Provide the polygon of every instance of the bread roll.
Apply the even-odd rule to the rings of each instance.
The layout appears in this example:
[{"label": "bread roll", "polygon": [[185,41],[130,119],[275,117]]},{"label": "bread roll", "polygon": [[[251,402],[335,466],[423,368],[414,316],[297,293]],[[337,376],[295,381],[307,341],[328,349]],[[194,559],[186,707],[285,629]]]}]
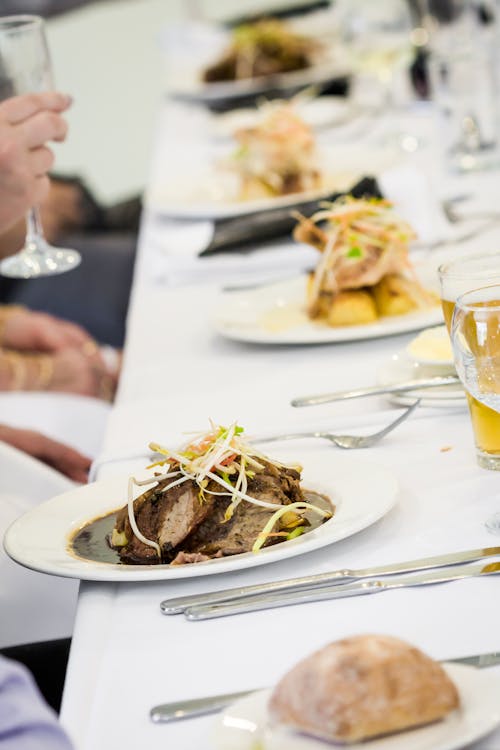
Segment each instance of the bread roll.
[{"label": "bread roll", "polygon": [[281,679],[271,696],[269,710],[272,721],[318,737],[338,742],[351,743],[432,722],[442,718],[460,704],[457,690],[441,666],[414,647],[394,637],[378,635],[363,635],[342,640],[332,643],[303,660]]}]

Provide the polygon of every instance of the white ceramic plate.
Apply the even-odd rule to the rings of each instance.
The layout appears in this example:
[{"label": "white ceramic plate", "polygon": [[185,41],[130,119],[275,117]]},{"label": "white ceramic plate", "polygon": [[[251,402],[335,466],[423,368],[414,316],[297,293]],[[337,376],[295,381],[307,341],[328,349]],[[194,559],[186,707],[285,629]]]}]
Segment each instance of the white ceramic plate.
[{"label": "white ceramic plate", "polygon": [[[500,673],[456,664],[446,664],[445,669],[456,684],[460,695],[461,707],[442,721],[423,727],[360,743],[348,744],[349,750],[431,750],[458,750],[489,733],[500,723]],[[219,750],[326,750],[340,745],[321,741],[283,729],[267,729],[267,703],[271,690],[263,690],[255,693],[235,703],[218,718],[214,734],[215,746]]]},{"label": "white ceramic plate", "polygon": [[303,486],[326,493],[337,507],[334,517],[316,529],[298,538],[263,550],[257,554],[247,553],[185,566],[136,566],[88,561],[74,556],[68,549],[68,541],[76,531],[93,519],[111,512],[122,506],[126,500],[128,477],[110,479],[84,486],[56,497],[30,511],[15,522],[6,533],[4,543],[7,553],[20,564],[45,573],[91,580],[112,581],[140,581],[172,579],[222,573],[272,562],[308,552],[350,536],[374,523],[389,511],[396,501],[397,481],[393,475],[379,466],[365,462],[357,456],[336,455],[331,446],[303,444],[299,451],[289,452],[274,450],[272,455],[280,460],[300,462],[303,467]]},{"label": "white ceramic plate", "polygon": [[[452,364],[447,366],[418,363],[410,357],[406,351],[402,351],[393,355],[378,373],[378,382],[384,385],[411,380],[419,378],[440,377],[456,373]],[[466,403],[466,396],[462,386],[458,384],[427,389],[415,390],[399,394],[392,394],[388,396],[390,402],[400,405],[410,405],[417,398],[421,398],[421,406],[450,408],[465,407]]]},{"label": "white ceramic plate", "polygon": [[313,344],[349,341],[376,338],[413,331],[440,323],[442,319],[441,307],[437,306],[404,315],[382,318],[372,323],[355,326],[333,327],[309,320],[305,312],[306,288],[307,279],[305,275],[291,280],[247,291],[230,292],[223,295],[215,312],[214,324],[218,333],[233,340],[263,344]]},{"label": "white ceramic plate", "polygon": [[231,151],[227,149],[214,157],[209,164],[194,162],[183,164],[180,170],[164,170],[146,194],[145,201],[148,209],[157,214],[184,219],[222,219],[275,208],[293,206],[306,201],[321,200],[335,192],[346,192],[363,176],[377,174],[391,167],[399,156],[392,146],[375,148],[357,145],[322,146],[318,148],[323,177],[321,187],[314,190],[304,191],[283,196],[274,196],[248,200],[238,200],[239,180],[231,171],[220,166],[220,162],[229,157]]},{"label": "white ceramic plate", "polygon": [[198,80],[184,80],[181,85],[172,84],[171,95],[190,101],[208,104],[215,104],[229,100],[236,100],[270,93],[274,95],[280,91],[288,93],[299,90],[307,86],[320,85],[349,75],[349,68],[335,58],[318,62],[302,70],[286,72],[270,76],[263,76],[232,81],[213,82],[207,83],[202,81],[200,73]]}]

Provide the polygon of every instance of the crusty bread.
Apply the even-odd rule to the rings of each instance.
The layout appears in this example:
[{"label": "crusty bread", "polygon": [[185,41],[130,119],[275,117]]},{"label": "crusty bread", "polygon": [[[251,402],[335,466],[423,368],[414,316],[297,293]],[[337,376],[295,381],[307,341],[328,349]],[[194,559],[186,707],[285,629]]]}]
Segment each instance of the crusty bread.
[{"label": "crusty bread", "polygon": [[339,742],[349,743],[429,723],[442,718],[460,704],[456,688],[441,666],[416,648],[394,637],[378,635],[364,635],[345,639],[330,644],[300,662],[281,679],[271,697],[269,707],[271,720],[319,737]]}]

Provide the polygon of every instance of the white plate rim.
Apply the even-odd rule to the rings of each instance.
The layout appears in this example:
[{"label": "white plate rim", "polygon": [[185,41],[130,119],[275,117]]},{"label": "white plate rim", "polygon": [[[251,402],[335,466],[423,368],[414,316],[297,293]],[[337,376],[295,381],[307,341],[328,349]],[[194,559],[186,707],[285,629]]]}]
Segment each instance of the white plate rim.
[{"label": "white plate rim", "polygon": [[[368,527],[384,516],[397,503],[398,483],[393,473],[381,466],[362,460],[362,471],[359,457],[335,456],[329,445],[320,449],[304,449],[294,453],[304,467],[303,478],[304,486],[328,493],[338,505],[334,518],[303,536],[285,543],[264,549],[257,554],[247,553],[185,566],[129,566],[88,561],[75,557],[68,552],[67,545],[70,534],[92,519],[112,511],[124,504],[128,477],[117,477],[83,486],[57,496],[24,514],[9,527],[4,538],[4,549],[11,558],[25,567],[49,574],[86,580],[115,582],[169,580],[229,572],[274,562],[315,550],[348,537]],[[47,530],[41,533],[44,524]],[[364,497],[369,496],[369,504]]]},{"label": "white plate rim", "polygon": [[[495,729],[500,723],[500,674],[466,665],[446,662],[442,665],[450,677],[456,684],[462,699],[466,696],[467,702],[464,707],[455,711],[442,721],[429,725],[375,739],[348,745],[353,750],[405,750],[405,746],[412,750],[427,750],[431,747],[435,750],[458,750],[483,737]],[[225,729],[223,720],[229,716],[234,716],[240,707],[245,709],[245,718],[249,718],[259,727],[271,689],[257,691],[236,702],[222,713],[217,719],[212,733],[218,749],[224,747],[216,741]],[[297,743],[297,750],[319,750],[339,745],[306,737],[303,743]],[[467,712],[471,713],[479,708],[485,714],[481,726],[467,728]],[[448,728],[443,738],[438,735]],[[262,750],[267,750],[267,746],[264,742]],[[476,693],[480,693],[480,698],[475,699]],[[436,740],[432,740],[432,734],[436,734]],[[455,737],[449,735],[455,730]],[[240,750],[235,745],[234,750]]]},{"label": "white plate rim", "polygon": [[258,301],[262,297],[271,299],[281,294],[293,295],[305,301],[307,276],[301,275],[289,280],[250,290],[225,292],[218,299],[213,316],[213,324],[216,331],[226,338],[240,342],[271,345],[308,345],[347,342],[385,337],[427,328],[442,321],[441,308],[437,305],[429,309],[398,316],[382,318],[375,322],[357,326],[334,327],[310,322],[299,327],[277,332],[266,331],[262,328],[258,330],[258,321],[247,329],[227,322],[228,310],[237,305],[241,306],[254,299]]}]

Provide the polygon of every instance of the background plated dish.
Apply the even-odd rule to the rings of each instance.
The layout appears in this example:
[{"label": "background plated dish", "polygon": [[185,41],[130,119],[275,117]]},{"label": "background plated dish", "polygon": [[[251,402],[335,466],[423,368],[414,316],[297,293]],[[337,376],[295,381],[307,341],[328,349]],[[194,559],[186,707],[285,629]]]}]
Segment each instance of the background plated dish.
[{"label": "background plated dish", "polygon": [[37,507],[19,519],[8,529],[4,542],[7,553],[21,565],[46,573],[90,580],[113,581],[139,581],[164,580],[207,575],[241,569],[284,559],[310,551],[347,537],[371,525],[389,511],[396,501],[397,482],[394,476],[383,468],[350,456],[335,454],[330,446],[310,441],[293,453],[273,450],[273,456],[284,461],[300,461],[303,467],[303,486],[326,493],[337,507],[334,517],[318,528],[293,540],[261,550],[258,554],[246,553],[185,566],[134,566],[88,561],[75,557],[68,549],[68,541],[74,532],[93,519],[113,511],[125,504],[128,477],[115,478],[87,485],[58,496]]},{"label": "background plated dish", "polygon": [[[457,750],[492,731],[500,722],[500,711],[498,699],[500,688],[500,676],[498,672],[483,671],[462,665],[448,664],[444,666],[459,690],[462,706],[443,720],[430,725],[376,739],[348,745],[352,750],[449,750]],[[295,734],[283,729],[266,730],[267,714],[267,703],[271,690],[262,690],[235,703],[218,718],[214,734],[216,750],[253,750],[258,747],[264,750],[324,750],[338,746],[303,735]]]},{"label": "background plated dish", "polygon": [[[355,326],[332,327],[313,321],[307,317],[305,310],[307,277],[305,275],[284,282],[246,291],[224,293],[215,312],[214,323],[217,332],[227,338],[239,341],[263,344],[310,344],[329,343],[376,338],[417,330],[440,323],[442,319],[442,312],[438,305],[403,315],[381,318],[374,322]],[[420,268],[423,282],[425,287],[430,288],[425,282],[425,273],[428,269]]]},{"label": "background plated dish", "polygon": [[397,154],[392,146],[376,148],[344,145],[327,147],[319,145],[319,162],[322,167],[322,183],[321,188],[282,195],[249,200],[236,199],[239,189],[239,177],[220,166],[220,162],[231,153],[218,148],[217,156],[213,152],[209,164],[198,159],[174,161],[163,167],[156,165],[156,176],[145,198],[146,206],[156,214],[186,219],[213,219],[234,217],[272,208],[292,206],[305,201],[322,200],[336,192],[346,192],[361,178],[368,174],[378,174],[394,164]]}]

